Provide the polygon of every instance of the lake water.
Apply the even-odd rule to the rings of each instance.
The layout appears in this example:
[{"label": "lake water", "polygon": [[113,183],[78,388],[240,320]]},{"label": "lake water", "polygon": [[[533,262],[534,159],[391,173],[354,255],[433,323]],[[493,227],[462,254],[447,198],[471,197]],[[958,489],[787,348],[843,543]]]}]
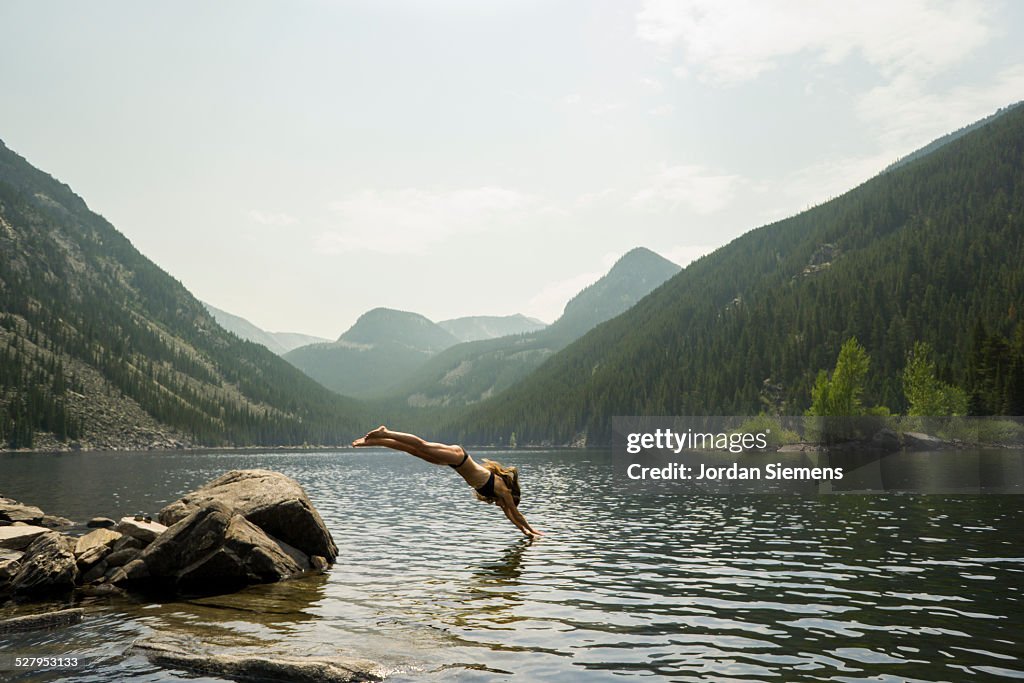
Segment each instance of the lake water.
[{"label": "lake water", "polygon": [[[493,507],[478,502],[456,474],[405,455],[373,450],[318,453],[213,453],[11,454],[0,456],[0,493],[74,519],[150,512],[231,468],[278,469],[302,483],[332,531],[341,553],[335,566],[323,575],[207,599],[151,604],[125,599],[86,598],[84,623],[53,631],[0,636],[0,653],[78,656],[87,664],[62,674],[0,672],[14,681],[209,680],[158,668],[126,650],[136,638],[159,635],[194,641],[232,653],[359,656],[383,663],[394,681],[609,680],[643,676],[675,681],[954,681],[974,675],[993,680],[1024,678],[1024,499],[1015,495],[694,496],[663,485],[639,491],[622,486],[607,453],[573,451],[488,454],[521,467],[525,516],[548,535],[531,543]],[[38,605],[0,607],[0,618],[41,610]]]}]

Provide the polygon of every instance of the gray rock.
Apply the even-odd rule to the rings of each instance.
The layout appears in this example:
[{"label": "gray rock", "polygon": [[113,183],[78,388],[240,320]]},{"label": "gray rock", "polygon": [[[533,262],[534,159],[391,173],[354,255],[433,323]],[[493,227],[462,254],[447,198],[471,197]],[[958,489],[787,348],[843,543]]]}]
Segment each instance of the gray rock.
[{"label": "gray rock", "polygon": [[253,524],[220,502],[210,500],[171,527],[110,579],[114,583],[150,582],[168,585],[182,591],[207,592],[234,589],[248,584],[278,581],[302,573],[310,568],[308,556],[284,543],[270,537]]},{"label": "gray rock", "polygon": [[33,506],[25,505],[9,499],[3,499],[4,502],[0,502],[0,526],[9,525],[16,522],[22,522],[32,525],[38,525],[43,520],[45,513],[39,508]]},{"label": "gray rock", "polygon": [[135,548],[124,548],[124,549],[112,552],[104,558],[107,567],[121,567],[138,557],[142,550]]},{"label": "gray rock", "polygon": [[781,453],[800,452],[820,452],[822,449],[820,445],[816,443],[804,442],[797,442],[799,443],[787,444],[778,448],[777,452]]},{"label": "gray rock", "polygon": [[116,553],[117,552],[128,549],[136,549],[140,550],[145,547],[146,544],[132,536],[122,535],[122,537],[113,544],[112,551]]},{"label": "gray rock", "polygon": [[8,591],[10,582],[13,577],[17,572],[20,566],[20,559],[24,553],[8,550],[0,550],[0,596]]},{"label": "gray rock", "polygon": [[79,587],[76,592],[81,595],[96,597],[103,597],[113,595],[122,595],[126,594],[123,590],[109,583],[100,582]]},{"label": "gray rock", "polygon": [[[80,576],[79,583],[84,584],[90,584],[103,578],[109,568],[108,562],[101,560],[92,566]],[[83,567],[79,564],[80,569]]]},{"label": "gray rock", "polygon": [[[98,563],[111,553],[113,544],[122,538],[123,534],[107,529],[97,529],[77,539],[74,551],[79,569],[93,578],[83,577],[83,581],[88,582],[98,577],[88,569]],[[99,576],[103,576],[103,571],[99,571]]]},{"label": "gray rock", "polygon": [[378,664],[368,660],[340,657],[321,658],[311,657],[294,658],[290,657],[270,657],[242,656],[187,649],[177,644],[149,640],[136,642],[132,650],[145,656],[154,664],[168,668],[179,669],[241,681],[280,681],[292,683],[351,683],[383,680],[384,672]]},{"label": "gray rock", "polygon": [[900,449],[900,443],[898,434],[894,430],[887,428],[883,428],[873,435],[872,441],[875,445],[884,450],[892,452]]},{"label": "gray rock", "polygon": [[104,559],[105,556],[111,552],[109,546],[99,545],[90,548],[84,553],[80,555],[76,555],[76,562],[80,570],[83,571]]},{"label": "gray rock", "polygon": [[0,548],[19,550],[23,550],[37,538],[42,535],[51,531],[43,527],[20,524],[8,526],[0,527]]},{"label": "gray rock", "polygon": [[115,526],[116,522],[112,519],[104,517],[96,517],[89,520],[86,525],[89,528],[110,528]]},{"label": "gray rock", "polygon": [[106,529],[97,529],[79,538],[76,543],[74,552],[77,557],[85,554],[85,553],[98,547],[109,548],[117,541],[122,538],[122,534],[117,532]]},{"label": "gray rock", "polygon": [[52,515],[44,515],[39,524],[42,526],[53,529],[57,529],[74,525],[73,521],[63,517]]},{"label": "gray rock", "polygon": [[920,432],[903,432],[903,447],[908,450],[921,451],[928,451],[941,450],[949,446],[940,438]]},{"label": "gray rock", "polygon": [[217,501],[243,516],[267,534],[300,550],[307,555],[321,555],[331,562],[337,557],[337,548],[325,524],[300,485],[294,480],[282,474],[266,470],[235,470],[225,474],[161,510],[159,516],[161,522],[168,525],[174,524],[208,501]]},{"label": "gray rock", "polygon": [[168,528],[165,525],[157,522],[148,522],[136,520],[132,517],[123,517],[115,528],[115,531],[134,538],[140,541],[144,544],[148,544],[152,542]]},{"label": "gray rock", "polygon": [[79,623],[83,619],[84,609],[74,608],[35,615],[29,615],[7,619],[0,621],[0,633],[8,633],[47,629]]},{"label": "gray rock", "polygon": [[26,549],[17,571],[10,581],[9,590],[16,594],[37,594],[72,589],[78,576],[78,572],[71,540],[51,531],[36,538]]}]

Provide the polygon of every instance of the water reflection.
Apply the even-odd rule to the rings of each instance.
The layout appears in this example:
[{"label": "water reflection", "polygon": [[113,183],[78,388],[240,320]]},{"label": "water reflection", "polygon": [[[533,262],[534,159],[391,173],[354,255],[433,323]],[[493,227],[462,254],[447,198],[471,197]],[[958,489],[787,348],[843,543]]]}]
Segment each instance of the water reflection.
[{"label": "water reflection", "polygon": [[326,597],[327,575],[313,574],[296,580],[249,587],[236,593],[187,600],[148,604],[140,607],[140,621],[157,635],[173,635],[219,647],[257,647],[270,649],[303,632],[304,625],[311,625],[318,617],[315,609]]}]

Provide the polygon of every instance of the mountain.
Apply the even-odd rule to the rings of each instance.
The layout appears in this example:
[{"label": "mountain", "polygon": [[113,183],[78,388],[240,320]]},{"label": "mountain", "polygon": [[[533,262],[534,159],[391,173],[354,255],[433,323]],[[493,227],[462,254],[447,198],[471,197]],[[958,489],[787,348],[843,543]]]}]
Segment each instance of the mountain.
[{"label": "mountain", "polygon": [[301,347],[287,353],[284,358],[322,385],[340,393],[353,396],[371,396],[383,392],[418,368],[431,356],[458,343],[458,339],[440,326],[419,314],[384,308],[376,308],[362,315],[353,326],[334,342]]},{"label": "mountain", "polygon": [[[749,232],[692,264],[624,314],[598,327],[553,357],[527,379],[497,397],[433,425],[437,437],[467,443],[507,443],[514,432],[519,443],[609,443],[612,415],[745,415],[767,410],[799,415],[809,404],[811,386],[819,369],[831,369],[843,340],[856,336],[871,357],[864,403],[905,410],[900,376],[915,341],[925,341],[934,349],[943,380],[959,385],[971,395],[985,394],[985,387],[1003,387],[1003,406],[1020,405],[1022,387],[1004,378],[1021,376],[1024,364],[1024,174],[1024,108],[1017,108],[922,157],[878,176],[838,198],[793,217]],[[984,358],[1004,359],[995,366]]]},{"label": "mountain", "polygon": [[305,345],[328,342],[329,340],[305,334],[281,332],[276,333],[263,330],[246,319],[224,311],[204,302],[204,305],[222,327],[242,338],[264,346],[278,355],[283,355],[289,351]]},{"label": "mountain", "polygon": [[484,400],[514,385],[539,367],[546,359],[595,326],[621,313],[679,271],[679,266],[644,248],[636,248],[621,257],[605,276],[579,293],[565,306],[562,316],[551,325],[537,332],[463,343],[437,354],[391,392],[384,404],[392,414],[404,419],[409,408],[456,407]]},{"label": "mountain", "polygon": [[546,327],[542,321],[519,314],[505,316],[474,316],[457,318],[438,322],[438,325],[454,336],[461,342],[475,341],[534,332]]},{"label": "mountain", "polygon": [[680,271],[680,266],[645,248],[637,247],[628,252],[619,259],[604,277],[584,289],[566,304],[562,316],[551,325],[545,334],[568,342],[578,338],[600,323],[615,317],[627,310],[641,299]]},{"label": "mountain", "polygon": [[338,443],[349,439],[361,414],[357,404],[327,391],[266,349],[228,333],[182,285],[138,252],[110,223],[92,211],[70,188],[34,167],[0,141],[0,444],[10,447],[134,447],[188,445]]}]

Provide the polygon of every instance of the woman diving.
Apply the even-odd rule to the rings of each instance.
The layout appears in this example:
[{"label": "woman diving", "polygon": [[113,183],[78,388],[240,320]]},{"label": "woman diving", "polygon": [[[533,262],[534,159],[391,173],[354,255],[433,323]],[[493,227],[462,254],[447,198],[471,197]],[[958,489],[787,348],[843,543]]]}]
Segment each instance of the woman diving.
[{"label": "woman diving", "polygon": [[517,468],[503,466],[496,462],[485,460],[480,465],[460,446],[428,442],[413,434],[391,431],[383,425],[352,442],[352,447],[385,447],[405,452],[437,465],[447,465],[456,470],[469,485],[475,489],[477,497],[482,501],[498,505],[510,521],[527,536],[539,536],[543,533],[533,528],[518,509],[520,494]]}]

